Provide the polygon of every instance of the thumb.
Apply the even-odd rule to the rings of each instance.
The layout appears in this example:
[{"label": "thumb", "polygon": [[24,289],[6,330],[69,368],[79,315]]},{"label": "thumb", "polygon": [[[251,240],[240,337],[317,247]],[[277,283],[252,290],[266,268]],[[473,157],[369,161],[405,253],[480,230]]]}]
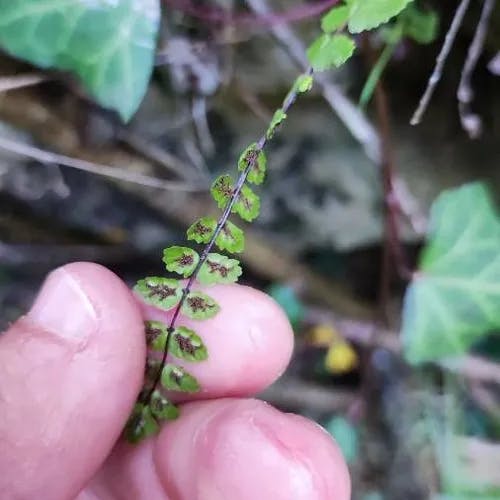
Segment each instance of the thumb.
[{"label": "thumb", "polygon": [[0,337],[0,471],[0,499],[27,499],[38,498],[56,500],[74,498],[104,460],[118,437],[142,383],[145,353],[142,320],[138,305],[126,287],[113,273],[98,265],[86,263],[76,263],[59,268],[48,276],[31,310]]}]

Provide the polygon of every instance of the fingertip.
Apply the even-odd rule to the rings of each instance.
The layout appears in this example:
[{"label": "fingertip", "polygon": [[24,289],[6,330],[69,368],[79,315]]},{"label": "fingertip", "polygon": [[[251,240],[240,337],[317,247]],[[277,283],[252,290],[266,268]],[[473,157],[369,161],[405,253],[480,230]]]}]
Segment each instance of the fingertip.
[{"label": "fingertip", "polygon": [[164,479],[165,490],[175,498],[183,499],[200,498],[199,494],[203,491],[203,498],[237,498],[241,500],[258,498],[280,500],[348,500],[350,496],[350,481],[348,472],[339,450],[329,435],[317,425],[300,417],[282,413],[261,401],[227,399],[211,402],[189,403],[184,409],[182,419],[166,427],[160,436],[155,453],[158,470]]}]

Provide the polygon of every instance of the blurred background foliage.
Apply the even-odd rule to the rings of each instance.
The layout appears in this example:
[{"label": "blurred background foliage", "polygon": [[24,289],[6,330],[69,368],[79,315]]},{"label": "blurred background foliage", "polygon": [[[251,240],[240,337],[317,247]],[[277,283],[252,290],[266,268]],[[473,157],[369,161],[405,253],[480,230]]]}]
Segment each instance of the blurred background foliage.
[{"label": "blurred background foliage", "polygon": [[[468,108],[458,107],[457,91],[470,45],[488,0],[470,4],[433,99],[419,127],[408,125],[460,2],[411,1],[398,17],[377,30],[358,36],[358,52],[348,66],[320,77],[313,91],[298,104],[268,149],[269,175],[262,193],[262,216],[247,230],[247,249],[243,257],[245,283],[269,292],[285,309],[296,332],[296,352],[288,372],[261,396],[284,410],[299,412],[318,421],[336,438],[351,468],[355,499],[500,499],[500,269],[500,230],[495,202],[500,184],[500,8],[491,11],[483,50],[472,76],[473,100]],[[207,190],[214,176],[234,169],[239,152],[258,137],[306,61],[306,47],[319,33],[319,19],[335,1],[277,0],[164,0],[161,5],[154,0],[120,0],[115,8],[90,9],[84,0],[76,10],[53,1],[54,11],[32,17],[32,1],[0,0],[0,179],[0,327],[5,327],[28,307],[41,280],[54,267],[76,259],[104,263],[131,284],[144,275],[162,274],[159,256],[166,245],[181,241],[188,223],[211,210]]]}]

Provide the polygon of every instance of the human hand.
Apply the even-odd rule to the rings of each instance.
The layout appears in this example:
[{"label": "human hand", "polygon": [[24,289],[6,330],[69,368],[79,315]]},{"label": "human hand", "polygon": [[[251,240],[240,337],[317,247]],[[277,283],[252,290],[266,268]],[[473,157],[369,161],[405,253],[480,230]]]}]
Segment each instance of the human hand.
[{"label": "human hand", "polygon": [[189,367],[204,388],[193,400],[182,404],[180,419],[165,425],[158,436],[135,446],[122,442],[119,437],[142,384],[146,350],[143,328],[143,316],[165,317],[165,313],[144,308],[113,273],[96,264],[76,263],[60,268],[49,275],[32,309],[0,337],[0,499],[5,500],[127,499],[212,500],[347,500],[351,494],[348,473],[339,451],[327,433],[315,424],[299,416],[281,413],[263,402],[249,398],[275,380],[288,364],[293,344],[292,331],[282,311],[263,293],[238,285],[212,287],[211,293],[221,305],[221,311],[215,318],[201,322],[197,328],[211,354],[207,361]]}]

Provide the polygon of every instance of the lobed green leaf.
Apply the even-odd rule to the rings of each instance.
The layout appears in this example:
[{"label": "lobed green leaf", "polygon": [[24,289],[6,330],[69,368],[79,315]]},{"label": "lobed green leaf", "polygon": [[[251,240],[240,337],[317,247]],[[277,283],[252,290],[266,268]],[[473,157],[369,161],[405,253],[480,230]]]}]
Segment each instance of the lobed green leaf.
[{"label": "lobed green leaf", "polygon": [[197,362],[206,360],[208,357],[207,349],[202,340],[194,331],[182,326],[178,326],[174,331],[172,335],[172,340],[170,346],[170,353],[174,356],[180,359],[191,362]]},{"label": "lobed green leaf", "polygon": [[206,285],[218,284],[219,283],[225,284],[237,282],[242,273],[242,270],[238,260],[229,258],[226,256],[216,253],[210,253],[201,267],[197,277],[199,282]]},{"label": "lobed green leaf", "polygon": [[252,166],[247,177],[247,181],[254,184],[261,184],[264,180],[266,172],[267,160],[264,152],[258,148],[257,144],[255,143],[249,146],[241,155],[238,162],[238,170],[243,171],[251,164]]},{"label": "lobed green leaf", "polygon": [[43,68],[52,68],[75,73],[90,94],[103,106],[118,111],[124,120],[128,120],[136,110],[146,92],[153,66],[161,15],[159,0],[145,0],[141,2],[134,0],[93,1],[83,0],[0,0],[0,47],[9,53]]},{"label": "lobed green leaf", "polygon": [[432,205],[428,241],[421,255],[419,271],[415,273],[404,299],[402,334],[405,357],[414,364],[464,353],[475,343],[491,332],[500,330],[500,230],[500,219],[487,188],[482,183],[472,183],[457,189],[444,191]]},{"label": "lobed green leaf", "polygon": [[281,108],[277,110],[276,110],[272,118],[269,126],[267,130],[266,135],[267,139],[271,139],[274,135],[277,129],[283,121],[287,118],[287,114]]},{"label": "lobed green leaf", "polygon": [[187,372],[184,368],[173,364],[167,363],[162,370],[161,381],[162,386],[166,389],[172,391],[192,393],[198,392],[200,389],[199,383],[195,377]]},{"label": "lobed green leaf", "polygon": [[171,272],[175,272],[181,275],[185,278],[189,278],[199,262],[199,256],[196,251],[188,247],[173,246],[168,248],[164,249],[163,258],[167,270]]},{"label": "lobed green leaf", "polygon": [[216,220],[211,217],[202,217],[187,229],[187,236],[188,240],[193,240],[197,243],[202,244],[207,244],[210,240],[212,236],[215,231],[217,224]]},{"label": "lobed green leaf", "polygon": [[149,406],[150,406],[151,415],[160,420],[175,420],[179,415],[179,408],[170,401],[157,390],[152,393]]},{"label": "lobed green leaf", "polygon": [[221,231],[217,237],[215,242],[218,248],[223,251],[227,251],[233,253],[241,253],[244,249],[244,234],[242,230],[233,223],[231,221],[227,221]]},{"label": "lobed green leaf", "polygon": [[350,9],[348,5],[343,5],[332,8],[327,14],[322,17],[321,22],[321,26],[322,30],[326,33],[331,33],[341,28],[345,25],[348,20],[350,13]]},{"label": "lobed green leaf", "polygon": [[213,298],[202,292],[190,292],[187,296],[182,306],[181,311],[184,315],[190,318],[200,320],[211,318],[217,314],[220,308]]},{"label": "lobed green leaf", "polygon": [[178,280],[160,277],[148,277],[138,281],[133,290],[142,297],[145,303],[155,306],[164,310],[169,310],[176,306],[180,301],[182,294],[182,286]]},{"label": "lobed green leaf", "polygon": [[333,67],[340,67],[351,57],[356,47],[354,42],[348,35],[335,35],[323,34],[316,39],[309,48],[307,52],[308,58],[311,65],[315,71],[319,72],[327,70]]},{"label": "lobed green leaf", "polygon": [[350,10],[349,15],[348,28],[351,33],[358,33],[376,28],[400,13],[412,0],[346,0]]}]

